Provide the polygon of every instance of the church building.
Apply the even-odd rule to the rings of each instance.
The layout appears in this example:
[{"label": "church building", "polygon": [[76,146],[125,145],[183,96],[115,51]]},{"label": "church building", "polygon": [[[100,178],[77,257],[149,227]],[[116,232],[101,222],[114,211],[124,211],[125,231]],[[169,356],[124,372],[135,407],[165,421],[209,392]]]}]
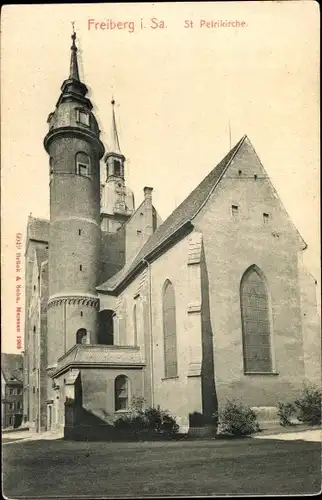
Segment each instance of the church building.
[{"label": "church building", "polygon": [[50,221],[29,216],[25,260],[26,271],[24,385],[24,420],[37,430],[64,430],[66,438],[80,438],[103,427],[129,411],[133,398],[142,398],[146,407],[159,405],[175,416],[182,432],[188,432],[192,426],[191,414],[200,414],[199,428],[210,429],[217,407],[234,398],[268,415],[278,401],[296,397],[305,380],[320,383],[319,329],[314,278],[305,269],[301,260],[306,244],[287,214],[249,138],[245,134],[166,220],[162,221],[153,204],[153,188],[143,187],[142,201],[137,207],[125,176],[126,157],[121,150],[112,100],[112,135],[108,149],[101,141],[99,128],[87,90],[79,75],[75,32],[73,36],[69,77],[63,82],[55,110],[48,115],[48,132],[44,140],[49,162]]}]

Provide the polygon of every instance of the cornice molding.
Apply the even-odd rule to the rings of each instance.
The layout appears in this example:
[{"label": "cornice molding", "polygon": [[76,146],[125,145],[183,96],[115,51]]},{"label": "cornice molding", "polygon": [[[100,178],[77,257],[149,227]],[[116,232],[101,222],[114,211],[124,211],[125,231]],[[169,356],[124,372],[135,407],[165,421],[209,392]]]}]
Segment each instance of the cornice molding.
[{"label": "cornice molding", "polygon": [[44,147],[48,153],[50,144],[53,140],[62,138],[63,137],[74,137],[87,140],[96,145],[99,155],[99,160],[103,157],[105,150],[104,146],[100,139],[90,130],[74,127],[76,126],[66,126],[64,127],[54,128],[48,132],[44,140]]},{"label": "cornice molding", "polygon": [[49,299],[48,304],[48,308],[59,306],[63,304],[74,305],[80,305],[94,308],[99,310],[99,298],[79,295],[66,295],[68,296],[53,297]]},{"label": "cornice molding", "polygon": [[62,367],[57,369],[54,373],[48,375],[52,378],[57,378],[71,369],[116,369],[125,370],[125,369],[129,370],[133,369],[134,370],[141,370],[146,366],[144,362],[137,363],[139,362],[102,362],[74,361],[76,362],[71,362]]}]

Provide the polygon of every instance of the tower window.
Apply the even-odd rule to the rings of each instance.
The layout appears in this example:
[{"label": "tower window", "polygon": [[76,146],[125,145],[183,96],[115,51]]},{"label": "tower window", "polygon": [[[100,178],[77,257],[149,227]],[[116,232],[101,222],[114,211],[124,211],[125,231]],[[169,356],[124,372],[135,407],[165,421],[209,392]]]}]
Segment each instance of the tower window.
[{"label": "tower window", "polygon": [[121,176],[121,165],[120,161],[116,160],[115,159],[113,163],[114,167],[114,175],[117,176]]},{"label": "tower window", "polygon": [[80,270],[81,272],[82,270],[82,265],[79,266]]},{"label": "tower window", "polygon": [[242,170],[239,170],[238,172],[239,176],[242,174]]},{"label": "tower window", "polygon": [[80,314],[81,317],[83,317],[83,311],[81,311]]},{"label": "tower window", "polygon": [[263,222],[264,224],[268,224],[269,220],[269,214],[265,213],[263,213]]},{"label": "tower window", "polygon": [[76,112],[76,121],[84,125],[89,126],[90,124],[89,119],[90,121],[90,115],[86,112],[82,110],[77,109]]},{"label": "tower window", "polygon": [[89,157],[86,153],[80,152],[76,154],[76,174],[82,176],[89,176],[90,172],[90,159]]},{"label": "tower window", "polygon": [[83,164],[79,163],[78,166],[78,174],[83,176],[87,176],[88,174],[88,165]]},{"label": "tower window", "polygon": [[87,330],[83,328],[80,328],[76,333],[76,344],[86,344],[87,338]]},{"label": "tower window", "polygon": [[79,237],[81,234],[81,229],[79,229],[78,231]]},{"label": "tower window", "polygon": [[239,212],[239,207],[236,205],[232,205],[231,207],[231,211],[233,216],[237,217]]},{"label": "tower window", "polygon": [[254,180],[257,180],[257,174],[254,174]]}]

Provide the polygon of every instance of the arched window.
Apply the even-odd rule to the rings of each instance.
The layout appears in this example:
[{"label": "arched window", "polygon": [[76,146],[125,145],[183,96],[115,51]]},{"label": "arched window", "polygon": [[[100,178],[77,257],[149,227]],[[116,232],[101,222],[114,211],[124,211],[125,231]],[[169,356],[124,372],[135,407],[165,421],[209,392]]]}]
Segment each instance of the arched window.
[{"label": "arched window", "polygon": [[165,377],[173,377],[177,376],[177,351],[176,328],[176,320],[175,297],[174,288],[171,282],[167,280],[164,286],[163,293],[163,302],[162,306],[163,312],[163,326],[164,348]]},{"label": "arched window", "polygon": [[266,284],[261,272],[256,266],[251,266],[245,273],[242,278],[240,292],[242,320],[243,342],[244,368],[244,372],[272,372],[271,346],[270,310],[268,293]]},{"label": "arched window", "polygon": [[114,167],[114,175],[119,177],[120,175],[121,177],[121,162],[119,160],[115,160],[113,161]]},{"label": "arched window", "polygon": [[115,411],[126,410],[128,409],[129,393],[129,382],[127,377],[123,375],[120,375],[116,377],[115,382]]},{"label": "arched window", "polygon": [[133,329],[134,345],[137,345],[137,304],[135,303],[133,307]]},{"label": "arched window", "polygon": [[33,328],[32,345],[33,351],[32,355],[33,359],[33,368],[37,367],[36,366],[36,359],[37,355],[36,350],[37,346],[36,341],[36,327],[34,324]]},{"label": "arched window", "polygon": [[76,155],[76,174],[82,176],[89,176],[90,172],[90,158],[87,154],[82,152],[78,152]]},{"label": "arched window", "polygon": [[114,310],[101,310],[98,315],[99,321],[98,344],[109,345],[114,345],[114,324],[113,320]]},{"label": "arched window", "polygon": [[76,344],[85,344],[86,342],[87,333],[86,329],[82,328],[83,329],[79,329],[76,334]]}]

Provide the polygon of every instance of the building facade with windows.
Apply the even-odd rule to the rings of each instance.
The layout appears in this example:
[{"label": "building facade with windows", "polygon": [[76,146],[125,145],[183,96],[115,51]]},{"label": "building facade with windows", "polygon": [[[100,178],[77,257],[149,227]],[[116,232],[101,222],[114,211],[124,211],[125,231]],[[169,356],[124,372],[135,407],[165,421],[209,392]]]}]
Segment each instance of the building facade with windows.
[{"label": "building facade with windows", "polygon": [[315,281],[303,267],[300,256],[307,246],[291,221],[248,137],[244,136],[163,223],[153,205],[151,187],[145,187],[143,201],[136,209],[133,194],[126,184],[124,169],[125,157],[121,151],[112,100],[112,133],[110,145],[106,152],[86,89],[79,76],[75,38],[72,34],[70,77],[63,82],[55,111],[48,116],[49,131],[44,140],[50,167],[50,221],[43,221],[29,217],[26,253],[26,311],[25,399],[29,404],[26,418],[38,422],[38,428],[65,429],[65,437],[75,437],[109,424],[130,410],[132,398],[143,398],[145,405],[166,408],[175,416],[182,431],[191,428],[191,415],[198,413],[200,426],[206,431],[211,431],[214,411],[227,399],[236,398],[253,407],[271,409],[281,399],[296,397],[305,379],[320,383],[319,328],[315,292]]},{"label": "building facade with windows", "polygon": [[23,356],[20,354],[1,353],[1,397],[2,401],[1,422],[2,428],[15,428],[21,426],[23,415]]}]

